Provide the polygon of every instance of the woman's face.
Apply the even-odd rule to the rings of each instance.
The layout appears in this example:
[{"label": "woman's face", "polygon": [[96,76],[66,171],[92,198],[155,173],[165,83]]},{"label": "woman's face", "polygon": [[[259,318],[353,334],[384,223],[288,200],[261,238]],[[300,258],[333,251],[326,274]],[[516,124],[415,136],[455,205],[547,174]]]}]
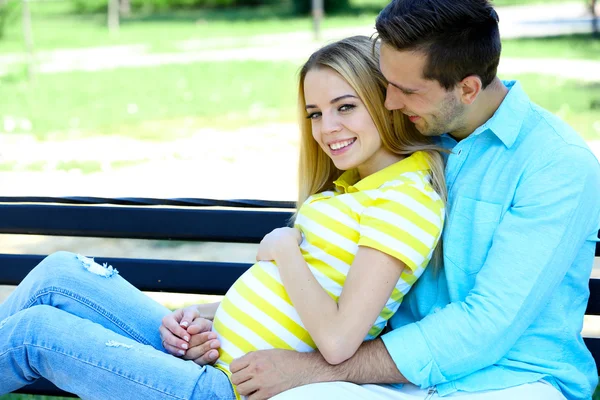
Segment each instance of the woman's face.
[{"label": "woman's face", "polygon": [[388,151],[383,147],[380,135],[365,105],[352,88],[340,75],[331,68],[322,67],[310,70],[307,74],[304,81],[304,94],[306,105],[307,118],[311,120],[313,137],[323,150],[332,160],[337,168],[341,170],[346,170],[357,168],[361,179],[397,161],[398,157]]}]

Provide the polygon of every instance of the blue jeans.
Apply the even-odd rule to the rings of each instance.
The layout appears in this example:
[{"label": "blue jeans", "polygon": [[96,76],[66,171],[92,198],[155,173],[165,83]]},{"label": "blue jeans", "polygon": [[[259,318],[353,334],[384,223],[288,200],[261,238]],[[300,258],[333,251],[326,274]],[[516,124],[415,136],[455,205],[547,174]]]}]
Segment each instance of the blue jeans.
[{"label": "blue jeans", "polygon": [[29,274],[5,302],[0,305],[0,396],[29,384],[41,377],[46,378],[62,389],[73,393],[84,399],[236,399],[230,383],[224,372],[209,366],[202,366],[167,354],[163,349],[158,329],[164,316],[170,312],[131,285],[114,270],[72,253],[58,252],[47,257]]}]

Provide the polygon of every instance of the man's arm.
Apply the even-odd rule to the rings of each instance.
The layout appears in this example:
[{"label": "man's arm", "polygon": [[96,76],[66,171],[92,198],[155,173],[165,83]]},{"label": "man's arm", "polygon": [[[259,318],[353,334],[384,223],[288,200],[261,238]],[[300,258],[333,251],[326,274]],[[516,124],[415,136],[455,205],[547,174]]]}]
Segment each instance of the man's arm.
[{"label": "man's arm", "polygon": [[541,160],[523,176],[514,196],[513,203],[504,216],[495,231],[492,244],[473,287],[463,301],[453,302],[438,312],[428,315],[420,321],[400,327],[382,337],[398,367],[409,381],[424,388],[455,380],[492,365],[503,357],[515,344],[548,303],[590,235],[598,230],[599,219],[600,175],[596,158],[586,149],[565,145],[561,149],[552,149],[552,155]]},{"label": "man's arm", "polygon": [[302,353],[286,350],[268,350],[253,352],[233,361],[230,365],[232,383],[237,386],[238,393],[249,396],[249,400],[256,400],[269,398],[292,388],[313,383],[339,381],[347,381],[360,384],[369,383],[397,383],[408,382],[399,371],[380,338],[375,340],[363,343],[353,357],[338,365],[331,365],[323,358],[319,352]]}]

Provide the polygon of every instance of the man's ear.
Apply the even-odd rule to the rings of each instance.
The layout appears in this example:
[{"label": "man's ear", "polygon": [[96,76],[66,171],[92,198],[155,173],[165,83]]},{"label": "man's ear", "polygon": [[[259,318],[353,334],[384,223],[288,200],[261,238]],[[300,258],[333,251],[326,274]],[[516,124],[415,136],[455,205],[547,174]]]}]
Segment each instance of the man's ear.
[{"label": "man's ear", "polygon": [[460,82],[458,84],[459,91],[462,103],[467,104],[472,104],[475,100],[482,90],[482,82],[479,76],[475,75],[469,75]]}]

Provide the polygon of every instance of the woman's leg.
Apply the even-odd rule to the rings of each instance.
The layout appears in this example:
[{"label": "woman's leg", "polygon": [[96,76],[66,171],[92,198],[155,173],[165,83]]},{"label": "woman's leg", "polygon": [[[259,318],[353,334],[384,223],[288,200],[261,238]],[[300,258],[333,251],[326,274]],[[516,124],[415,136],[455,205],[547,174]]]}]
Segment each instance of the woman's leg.
[{"label": "woman's leg", "polygon": [[4,303],[0,304],[0,324],[5,319],[25,309],[39,305],[49,305],[79,317],[99,324],[106,328],[143,344],[148,344],[157,349],[163,350],[158,329],[164,316],[169,313],[168,309],[159,304],[138,290],[121,277],[116,270],[95,263],[92,259],[68,252],[57,252],[45,258],[37,267],[33,269]]},{"label": "woman's leg", "polygon": [[235,399],[229,380],[224,373],[212,367],[202,367],[190,361],[186,361],[161,352],[92,322],[51,306],[39,305],[18,312],[2,321],[0,327],[0,395],[17,389],[41,377],[48,379],[62,389],[76,394],[84,399],[143,399],[147,400],[170,399]]}]

